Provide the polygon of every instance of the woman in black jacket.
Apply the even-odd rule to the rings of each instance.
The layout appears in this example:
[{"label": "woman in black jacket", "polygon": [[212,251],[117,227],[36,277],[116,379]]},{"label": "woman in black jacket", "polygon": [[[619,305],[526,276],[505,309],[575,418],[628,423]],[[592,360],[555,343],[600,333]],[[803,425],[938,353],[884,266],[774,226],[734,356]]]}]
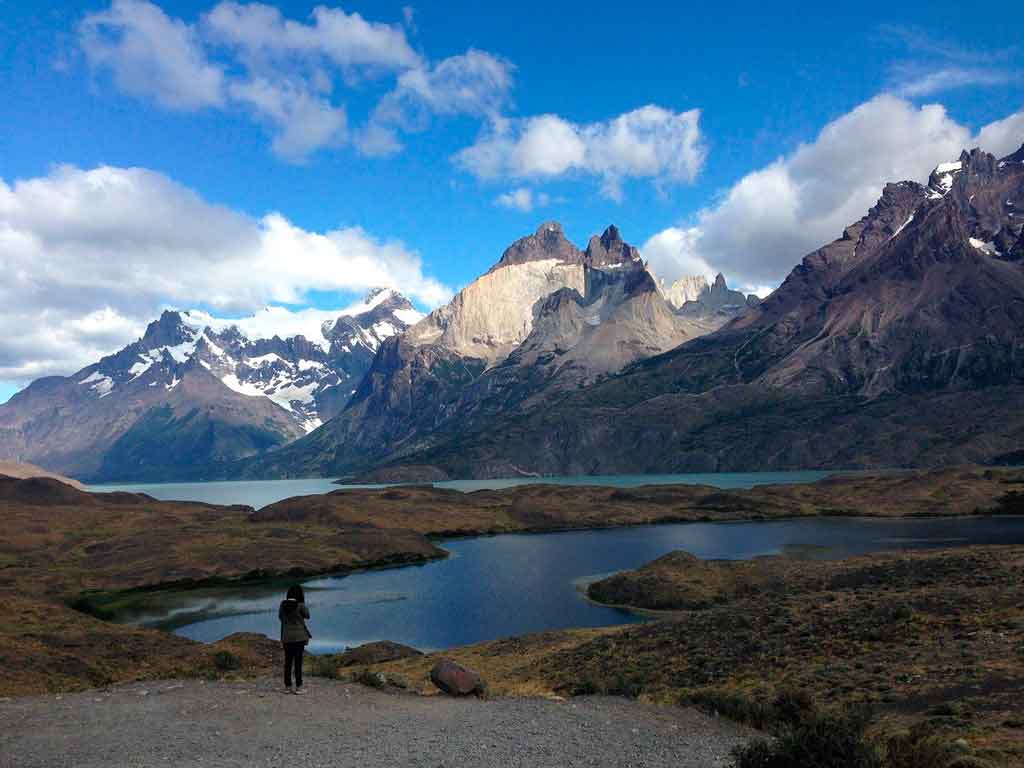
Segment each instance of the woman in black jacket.
[{"label": "woman in black jacket", "polygon": [[[303,588],[296,584],[289,588],[286,598],[279,606],[279,619],[281,623],[281,640],[285,654],[284,671],[285,693],[303,694],[302,664],[305,646],[312,637],[305,622],[310,616],[309,610],[305,604]],[[295,676],[295,689],[292,688],[292,671],[293,667]]]}]

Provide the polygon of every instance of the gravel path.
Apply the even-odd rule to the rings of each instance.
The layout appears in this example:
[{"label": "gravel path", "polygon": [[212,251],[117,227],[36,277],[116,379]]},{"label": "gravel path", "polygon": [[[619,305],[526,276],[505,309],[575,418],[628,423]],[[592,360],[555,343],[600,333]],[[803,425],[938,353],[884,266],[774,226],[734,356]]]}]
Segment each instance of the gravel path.
[{"label": "gravel path", "polygon": [[387,694],[360,686],[316,678],[308,682],[307,696],[287,696],[270,680],[239,682],[164,681],[75,694],[0,700],[0,767],[67,766],[77,768],[128,766],[273,766],[277,768],[311,768],[318,766],[371,768],[399,766],[494,768],[596,766],[649,768],[729,765],[729,750],[752,734],[741,727],[688,710],[647,706],[617,698],[589,697],[560,702],[537,699],[497,699],[489,701]]}]

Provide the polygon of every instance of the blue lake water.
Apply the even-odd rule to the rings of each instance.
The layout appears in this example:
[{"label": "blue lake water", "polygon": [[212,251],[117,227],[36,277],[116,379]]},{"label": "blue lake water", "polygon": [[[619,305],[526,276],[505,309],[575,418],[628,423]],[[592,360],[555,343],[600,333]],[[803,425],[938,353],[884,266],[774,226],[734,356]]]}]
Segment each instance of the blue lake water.
[{"label": "blue lake water", "polygon": [[[443,542],[452,557],[421,566],[374,571],[309,581],[304,584],[311,612],[312,652],[330,652],[374,640],[389,639],[429,650],[551,629],[612,625],[645,620],[633,613],[589,603],[580,592],[580,585],[614,571],[635,567],[678,548],[704,558],[739,559],[790,551],[808,557],[833,558],[890,549],[1024,542],[1024,518],[964,518],[943,520],[808,519],[764,522],[675,524],[604,530],[486,537]],[[283,588],[250,587],[179,594],[152,615],[134,617],[138,623],[172,628],[181,635],[211,642],[238,631],[258,632],[276,638],[279,630],[276,612]]]},{"label": "blue lake water", "polygon": [[[257,508],[294,496],[322,494],[342,489],[385,487],[381,485],[337,485],[332,478],[253,481],[249,480],[208,482],[99,485],[88,487],[94,491],[123,491],[147,494],[161,500],[196,501],[220,504],[245,504]],[[460,480],[435,483],[436,487],[453,489],[468,492],[485,489],[500,489],[529,484],[592,485],[631,487],[649,484],[701,484],[724,488],[746,488],[766,484],[815,482],[834,473],[819,471],[795,471],[791,472],[711,473],[662,475],[562,476],[480,480]]]}]

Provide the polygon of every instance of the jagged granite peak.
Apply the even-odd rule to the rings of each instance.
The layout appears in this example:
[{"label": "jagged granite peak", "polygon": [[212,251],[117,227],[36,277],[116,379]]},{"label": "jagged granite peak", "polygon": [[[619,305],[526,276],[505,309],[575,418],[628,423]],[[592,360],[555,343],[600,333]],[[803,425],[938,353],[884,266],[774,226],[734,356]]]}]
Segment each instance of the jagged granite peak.
[{"label": "jagged granite peak", "polygon": [[614,267],[636,263],[642,263],[641,255],[637,248],[626,243],[615,225],[609,225],[601,235],[592,236],[589,241],[584,255],[587,265],[594,267]]},{"label": "jagged granite peak", "polygon": [[188,327],[184,324],[180,313],[173,310],[164,310],[158,320],[152,322],[148,325],[140,342],[145,348],[150,349],[174,346],[191,341],[193,336]]},{"label": "jagged granite peak", "polygon": [[548,221],[541,224],[534,233],[517,240],[505,250],[498,262],[491,268],[492,272],[503,267],[537,261],[555,260],[562,263],[573,264],[582,262],[582,252],[566,238],[561,224],[555,221]]},{"label": "jagged granite peak", "polygon": [[698,300],[700,296],[709,286],[707,279],[704,275],[691,275],[679,278],[670,285],[666,286],[663,281],[659,283],[663,294],[671,306],[675,309],[681,308],[685,303]]}]

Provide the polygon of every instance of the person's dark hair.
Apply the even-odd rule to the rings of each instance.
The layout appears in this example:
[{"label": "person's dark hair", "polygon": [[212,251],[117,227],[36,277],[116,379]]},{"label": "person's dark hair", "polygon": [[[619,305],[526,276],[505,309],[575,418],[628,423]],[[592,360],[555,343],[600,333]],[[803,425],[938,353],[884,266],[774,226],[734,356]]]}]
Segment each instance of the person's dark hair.
[{"label": "person's dark hair", "polygon": [[301,585],[295,584],[288,589],[286,599],[293,599],[300,603],[304,603],[304,592]]}]

